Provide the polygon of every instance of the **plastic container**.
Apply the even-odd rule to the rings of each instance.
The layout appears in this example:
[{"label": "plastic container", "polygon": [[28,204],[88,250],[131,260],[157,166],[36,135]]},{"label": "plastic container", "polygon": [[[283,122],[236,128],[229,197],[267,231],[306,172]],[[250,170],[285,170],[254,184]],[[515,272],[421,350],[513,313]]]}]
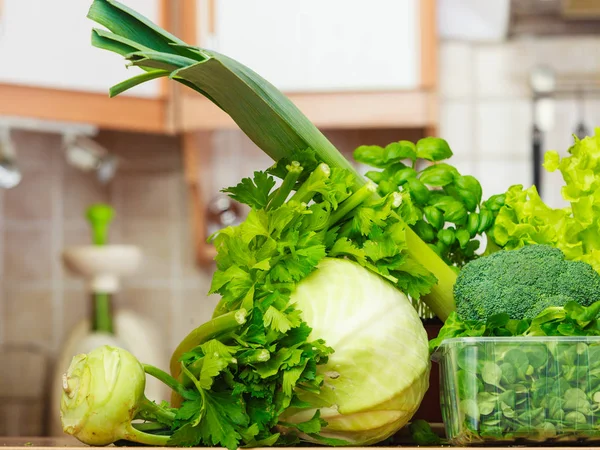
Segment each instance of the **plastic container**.
[{"label": "plastic container", "polygon": [[483,337],[479,338],[455,338],[444,340],[432,357],[440,366],[440,400],[446,435],[451,444],[456,445],[583,442],[587,444],[600,442],[600,337]]}]

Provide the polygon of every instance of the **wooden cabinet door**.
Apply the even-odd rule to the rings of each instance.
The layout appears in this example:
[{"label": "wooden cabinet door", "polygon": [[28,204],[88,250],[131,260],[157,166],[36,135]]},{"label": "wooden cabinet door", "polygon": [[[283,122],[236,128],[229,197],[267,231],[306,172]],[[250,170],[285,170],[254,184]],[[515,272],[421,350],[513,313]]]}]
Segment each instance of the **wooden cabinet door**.
[{"label": "wooden cabinet door", "polygon": [[414,89],[420,86],[420,2],[416,0],[306,0],[298,1],[264,0],[199,0],[197,7],[197,24],[199,45],[216,50],[242,62],[284,91],[291,92],[314,92],[392,90]]},{"label": "wooden cabinet door", "polygon": [[[0,0],[2,4],[0,11],[0,83],[107,94],[110,86],[138,73],[140,68],[127,68],[124,59],[118,55],[91,46],[91,29],[99,25],[86,18],[92,0]],[[120,0],[125,4],[146,16],[151,20],[162,25],[166,0]],[[160,81],[157,80],[137,87],[126,94],[132,96],[154,98],[161,96]]]}]

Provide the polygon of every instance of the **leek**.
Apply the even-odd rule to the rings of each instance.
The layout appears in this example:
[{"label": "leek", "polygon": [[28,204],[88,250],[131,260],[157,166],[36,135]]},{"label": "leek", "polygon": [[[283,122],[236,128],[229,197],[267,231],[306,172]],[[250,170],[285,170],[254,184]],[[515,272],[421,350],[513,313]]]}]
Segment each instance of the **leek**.
[{"label": "leek", "polygon": [[[119,94],[151,79],[168,77],[200,93],[229,115],[249,138],[275,161],[285,158],[292,161],[301,152],[309,148],[316,152],[318,158],[329,166],[343,168],[355,174],[356,190],[367,182],[336,148],[284,94],[253,71],[236,61],[218,53],[189,45],[129,8],[113,0],[94,0],[87,17],[110,30],[93,29],[92,44],[97,47],[121,54],[133,66],[139,67],[146,72],[117,85],[110,90],[111,97]],[[454,310],[453,287],[456,278],[456,273],[407,226],[407,255],[428,269],[439,281],[422,300],[442,321]]]}]

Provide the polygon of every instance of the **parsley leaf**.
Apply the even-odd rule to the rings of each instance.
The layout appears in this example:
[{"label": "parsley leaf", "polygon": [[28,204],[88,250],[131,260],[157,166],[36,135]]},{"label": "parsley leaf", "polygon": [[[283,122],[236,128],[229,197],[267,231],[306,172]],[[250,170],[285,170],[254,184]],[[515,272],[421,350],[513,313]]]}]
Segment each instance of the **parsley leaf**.
[{"label": "parsley leaf", "polygon": [[270,176],[265,172],[259,171],[255,171],[253,179],[249,178],[243,178],[241,182],[234,187],[223,189],[222,192],[228,193],[230,197],[255,209],[263,209],[267,204],[270,191],[276,185],[274,178]]}]

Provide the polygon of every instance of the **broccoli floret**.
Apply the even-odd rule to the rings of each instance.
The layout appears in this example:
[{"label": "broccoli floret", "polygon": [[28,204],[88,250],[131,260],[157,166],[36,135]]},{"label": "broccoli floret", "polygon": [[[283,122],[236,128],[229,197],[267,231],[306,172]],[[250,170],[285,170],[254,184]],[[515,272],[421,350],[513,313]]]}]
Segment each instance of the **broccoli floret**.
[{"label": "broccoli floret", "polygon": [[549,307],[561,307],[565,306],[568,302],[573,301],[577,301],[572,298],[564,295],[557,295],[555,296],[543,296],[529,308],[528,308],[523,317],[523,318],[528,319],[533,319],[545,309]]},{"label": "broccoli floret", "polygon": [[586,307],[600,299],[600,275],[586,262],[566,260],[561,250],[547,245],[529,245],[516,250],[503,250],[477,259],[466,264],[459,274],[454,287],[454,295],[457,307],[457,315],[464,320],[484,320],[493,314],[506,313],[513,319],[532,318],[545,308],[551,306],[563,306],[569,301],[575,301]]}]

